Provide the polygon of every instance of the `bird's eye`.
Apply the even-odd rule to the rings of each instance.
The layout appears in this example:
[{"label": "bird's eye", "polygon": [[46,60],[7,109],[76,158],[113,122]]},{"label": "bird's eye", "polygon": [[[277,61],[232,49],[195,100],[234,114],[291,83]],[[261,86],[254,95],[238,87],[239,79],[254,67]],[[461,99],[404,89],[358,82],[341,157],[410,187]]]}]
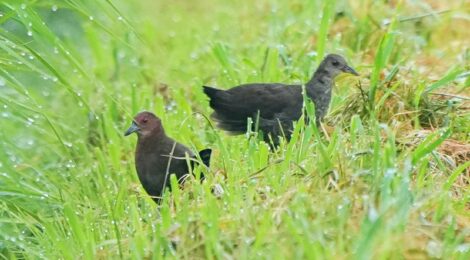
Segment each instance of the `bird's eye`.
[{"label": "bird's eye", "polygon": [[339,61],[334,60],[333,62],[332,60],[332,65],[334,66],[338,66],[340,64]]},{"label": "bird's eye", "polygon": [[142,121],[143,123],[147,123],[148,121],[147,117],[146,119],[145,117]]}]

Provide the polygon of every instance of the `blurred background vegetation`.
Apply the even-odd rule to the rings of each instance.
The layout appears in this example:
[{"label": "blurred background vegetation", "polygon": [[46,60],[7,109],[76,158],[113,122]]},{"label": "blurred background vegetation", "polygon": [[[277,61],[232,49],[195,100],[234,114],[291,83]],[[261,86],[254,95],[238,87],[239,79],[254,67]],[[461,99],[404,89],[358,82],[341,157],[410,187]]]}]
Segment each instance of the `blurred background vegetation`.
[{"label": "blurred background vegetation", "polygon": [[[392,258],[439,258],[470,259],[470,112],[470,2],[465,0],[333,1],[309,0],[205,1],[3,0],[0,5],[0,258],[25,258],[210,258]],[[327,123],[328,138],[322,137],[316,127],[298,124],[292,142],[271,153],[265,144],[247,136],[230,137],[214,129],[206,117],[211,113],[201,88],[203,84],[226,88],[246,82],[306,82],[325,53],[342,53],[362,76],[358,78],[344,76],[338,79]],[[150,110],[160,116],[169,135],[195,149],[214,148],[212,173],[205,184],[189,183],[183,191],[172,193],[159,211],[142,189],[135,175],[133,156],[135,139],[122,136],[133,115],[142,110]],[[210,186],[220,183],[226,192],[218,199],[211,194]]]}]

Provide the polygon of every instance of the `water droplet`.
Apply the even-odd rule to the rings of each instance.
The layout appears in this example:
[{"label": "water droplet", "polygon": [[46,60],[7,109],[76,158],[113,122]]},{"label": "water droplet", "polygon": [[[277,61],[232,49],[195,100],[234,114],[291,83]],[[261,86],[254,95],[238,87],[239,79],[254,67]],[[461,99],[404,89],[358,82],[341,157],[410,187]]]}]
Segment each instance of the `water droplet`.
[{"label": "water droplet", "polygon": [[378,217],[378,213],[374,207],[370,207],[369,211],[368,212],[368,216],[369,220],[374,221],[376,221],[377,220],[379,216]]},{"label": "water droplet", "polygon": [[52,11],[55,12],[59,9],[58,8],[57,5],[53,5],[51,8]]},{"label": "water droplet", "polygon": [[33,58],[35,57],[31,55],[30,54],[28,58],[31,60],[35,59]]},{"label": "water droplet", "polygon": [[11,162],[16,162],[17,161],[17,157],[15,155],[11,155],[10,154],[9,159]]},{"label": "water droplet", "polygon": [[89,16],[89,20],[93,21],[94,19],[94,17],[93,16]]},{"label": "water droplet", "polygon": [[26,10],[26,4],[21,4],[20,8],[24,10],[25,8]]},{"label": "water droplet", "polygon": [[35,120],[32,118],[28,117],[27,120],[27,124],[30,125],[34,124]]},{"label": "water droplet", "polygon": [[468,243],[464,244],[461,244],[456,247],[455,251],[459,252],[460,253],[465,253],[470,251],[470,244]]},{"label": "water droplet", "polygon": [[27,35],[31,37],[33,35],[32,31],[28,30]]},{"label": "water droplet", "polygon": [[118,19],[119,21],[123,21],[123,17],[121,16],[119,16]]},{"label": "water droplet", "polygon": [[442,254],[443,249],[441,243],[436,241],[429,241],[426,247],[426,250],[427,252],[431,257],[440,258]]}]

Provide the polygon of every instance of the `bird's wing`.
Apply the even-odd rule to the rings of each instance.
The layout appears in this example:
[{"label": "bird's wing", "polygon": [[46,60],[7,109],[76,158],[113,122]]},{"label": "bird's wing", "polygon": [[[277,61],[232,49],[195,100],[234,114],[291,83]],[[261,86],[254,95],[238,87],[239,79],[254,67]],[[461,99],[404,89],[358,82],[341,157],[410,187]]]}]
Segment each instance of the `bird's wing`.
[{"label": "bird's wing", "polygon": [[219,117],[222,119],[232,119],[236,120],[241,119],[245,120],[249,117],[256,117],[259,111],[259,116],[268,119],[275,119],[277,114],[290,113],[291,108],[300,104],[301,108],[301,90],[300,86],[288,86],[281,84],[247,84],[232,88],[228,90],[221,90],[209,87],[205,87],[204,91],[210,98],[210,105],[216,112],[216,118]]}]

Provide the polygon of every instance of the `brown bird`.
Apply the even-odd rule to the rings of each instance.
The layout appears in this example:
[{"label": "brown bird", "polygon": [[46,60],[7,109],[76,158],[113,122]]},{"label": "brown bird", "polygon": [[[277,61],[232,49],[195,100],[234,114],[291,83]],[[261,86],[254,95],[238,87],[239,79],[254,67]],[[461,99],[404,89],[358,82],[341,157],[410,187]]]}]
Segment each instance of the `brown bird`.
[{"label": "brown bird", "polygon": [[[250,118],[258,124],[258,129],[263,133],[264,139],[269,144],[271,136],[273,147],[279,144],[278,136],[285,136],[289,141],[293,127],[293,121],[297,121],[301,117],[303,104],[302,85],[289,85],[277,83],[254,83],[237,86],[227,90],[219,89],[207,86],[203,86],[204,92],[210,99],[210,105],[214,112],[211,116],[216,122],[218,127],[235,135],[246,133],[247,129],[247,119]],[[335,77],[343,72],[355,75],[359,75],[354,69],[350,67],[342,56],[335,54],[328,54],[321,63],[311,79],[305,86],[307,96],[314,102],[316,111],[316,120],[318,124],[325,116],[329,107]]]},{"label": "brown bird", "polygon": [[[180,183],[185,179],[184,176],[191,172],[196,164],[196,157],[190,149],[174,140],[166,135],[160,119],[151,112],[141,112],[135,116],[129,129],[125,133],[125,137],[133,133],[137,133],[138,139],[135,154],[135,160],[136,168],[140,182],[148,194],[152,197],[155,202],[159,204],[165,187],[170,187],[169,178],[170,174],[175,174]],[[202,161],[208,168],[210,163],[211,149],[206,149],[199,152],[199,156]],[[186,158],[192,159],[188,164]],[[201,180],[205,177],[201,174]]]}]

